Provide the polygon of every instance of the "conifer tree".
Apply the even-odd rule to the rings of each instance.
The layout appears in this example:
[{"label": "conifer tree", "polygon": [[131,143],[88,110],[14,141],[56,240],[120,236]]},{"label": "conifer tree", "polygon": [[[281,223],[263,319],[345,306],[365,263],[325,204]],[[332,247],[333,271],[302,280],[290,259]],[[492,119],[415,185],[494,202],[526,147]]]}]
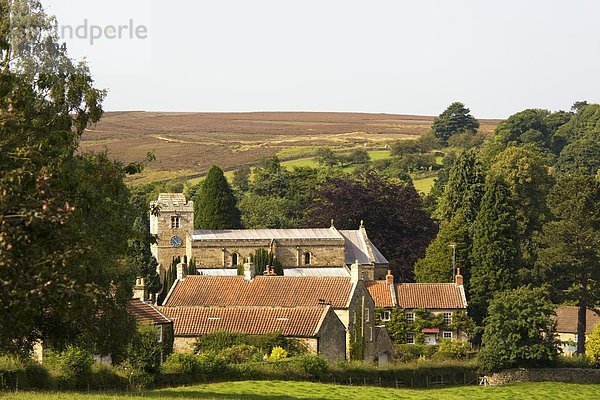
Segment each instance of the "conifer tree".
[{"label": "conifer tree", "polygon": [[502,180],[495,178],[490,178],[486,184],[486,189],[481,204],[481,208],[474,225],[473,247],[471,257],[472,267],[470,283],[470,303],[472,315],[477,323],[481,324],[485,315],[490,300],[496,293],[516,287],[519,280],[517,274],[521,264],[521,258],[518,241],[517,221],[515,215],[515,210],[509,189]]},{"label": "conifer tree", "polygon": [[195,216],[194,225],[196,229],[232,229],[241,227],[240,213],[236,206],[236,201],[231,189],[221,169],[217,166],[213,166],[200,186],[194,198]]}]

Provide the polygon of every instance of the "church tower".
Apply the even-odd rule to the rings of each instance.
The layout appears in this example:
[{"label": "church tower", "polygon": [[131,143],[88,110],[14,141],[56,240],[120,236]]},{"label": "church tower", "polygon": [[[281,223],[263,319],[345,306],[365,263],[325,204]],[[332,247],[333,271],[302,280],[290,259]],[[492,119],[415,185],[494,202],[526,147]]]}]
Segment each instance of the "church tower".
[{"label": "church tower", "polygon": [[183,258],[186,254],[186,247],[191,244],[191,236],[193,232],[194,216],[194,212],[193,201],[187,201],[183,193],[160,193],[157,200],[150,203],[150,233],[157,236],[157,242],[151,246],[152,253],[159,263],[157,270],[162,282],[164,280],[166,272],[171,265],[174,257],[179,257]]}]

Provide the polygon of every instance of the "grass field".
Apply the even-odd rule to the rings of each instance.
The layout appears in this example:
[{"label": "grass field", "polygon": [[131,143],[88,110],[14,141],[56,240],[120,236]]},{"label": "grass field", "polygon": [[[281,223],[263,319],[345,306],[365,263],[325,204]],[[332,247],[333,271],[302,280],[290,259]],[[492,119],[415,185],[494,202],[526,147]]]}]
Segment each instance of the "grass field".
[{"label": "grass field", "polygon": [[591,385],[560,383],[524,383],[498,387],[465,386],[439,389],[399,389],[374,387],[346,386],[300,382],[266,381],[246,381],[244,382],[227,382],[126,394],[36,393],[29,392],[5,393],[0,394],[0,399],[29,400],[76,400],[97,400],[146,399],[150,398],[163,399],[216,399],[220,400],[237,399],[260,400],[327,399],[363,399],[367,400],[380,399],[401,399],[424,400],[442,399],[446,400],[461,399],[508,399],[512,400],[523,399],[600,399],[600,385]]}]

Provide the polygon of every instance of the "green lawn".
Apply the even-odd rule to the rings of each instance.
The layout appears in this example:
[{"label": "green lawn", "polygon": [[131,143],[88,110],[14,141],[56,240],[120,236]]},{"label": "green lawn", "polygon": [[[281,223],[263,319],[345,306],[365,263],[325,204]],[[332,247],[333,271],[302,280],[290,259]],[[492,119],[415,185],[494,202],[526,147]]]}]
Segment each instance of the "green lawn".
[{"label": "green lawn", "polygon": [[430,192],[434,184],[435,178],[436,177],[426,177],[428,178],[415,179],[413,180],[413,184],[416,190],[422,193],[427,194]]},{"label": "green lawn", "polygon": [[523,399],[600,399],[600,385],[591,385],[560,383],[524,383],[499,387],[489,387],[467,386],[438,389],[422,389],[418,390],[335,385],[300,382],[266,381],[245,381],[243,382],[227,382],[126,394],[109,393],[105,394],[37,393],[24,392],[0,394],[0,399],[31,400],[60,399],[107,400],[155,398],[160,399],[217,399],[221,400],[234,399],[265,400],[271,399],[282,400],[305,399],[404,399],[423,400],[442,399],[446,400],[459,399],[508,399],[512,400]]}]

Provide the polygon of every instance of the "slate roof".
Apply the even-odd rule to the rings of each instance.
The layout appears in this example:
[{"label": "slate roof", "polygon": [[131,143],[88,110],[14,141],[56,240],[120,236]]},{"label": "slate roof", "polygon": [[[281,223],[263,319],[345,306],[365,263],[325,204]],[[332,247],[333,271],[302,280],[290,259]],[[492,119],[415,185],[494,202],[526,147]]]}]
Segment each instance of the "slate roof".
[{"label": "slate roof", "polygon": [[367,237],[365,232],[362,228],[358,230],[339,230],[346,240],[345,245],[345,263],[349,265],[353,264],[356,260],[363,265],[369,265],[373,263],[378,264],[389,264],[388,260],[380,252]]},{"label": "slate roof", "polygon": [[388,285],[386,281],[372,281],[370,282],[365,282],[365,286],[366,286],[369,292],[375,303],[376,307],[394,307],[395,300],[391,297],[394,296],[393,291],[395,290],[393,285]]},{"label": "slate roof", "polygon": [[347,308],[353,288],[350,278],[338,277],[311,277],[257,276],[251,281],[245,281],[243,276],[204,276],[194,275],[177,282],[166,299],[164,305],[169,307],[186,306],[214,306],[218,307],[239,306],[294,307],[303,306],[315,306],[320,304],[323,300],[335,308]]},{"label": "slate roof", "polygon": [[[560,333],[577,333],[578,307],[574,306],[559,306],[555,308],[556,314],[556,320],[557,324],[556,331]],[[600,316],[593,311],[588,309],[586,313],[586,333],[589,334],[600,321]]]},{"label": "slate roof", "polygon": [[245,240],[287,240],[310,239],[314,240],[325,239],[342,241],[344,239],[338,230],[333,228],[317,228],[295,229],[245,229],[223,230],[195,230],[191,238],[195,241],[221,241],[226,240],[230,241]]},{"label": "slate roof", "polygon": [[128,308],[131,313],[138,322],[144,324],[152,324],[156,325],[172,323],[170,320],[153,306],[138,299],[131,299],[128,304]]},{"label": "slate roof", "polygon": [[298,337],[312,337],[317,336],[323,320],[331,308],[327,306],[317,306],[313,307],[297,307],[293,308],[273,307],[161,307],[161,311],[174,320],[174,333],[178,336],[194,336],[221,331],[249,334],[263,334],[279,332],[285,336]]},{"label": "slate roof", "polygon": [[411,309],[421,308],[430,309],[463,309],[467,307],[464,291],[463,287],[450,283],[400,283],[396,285],[397,302],[399,307]]},{"label": "slate roof", "polygon": [[350,273],[346,267],[337,268],[335,267],[324,267],[316,268],[312,267],[307,268],[298,267],[294,268],[286,268],[282,271],[284,276],[295,277],[309,276],[318,277],[350,277]]}]

